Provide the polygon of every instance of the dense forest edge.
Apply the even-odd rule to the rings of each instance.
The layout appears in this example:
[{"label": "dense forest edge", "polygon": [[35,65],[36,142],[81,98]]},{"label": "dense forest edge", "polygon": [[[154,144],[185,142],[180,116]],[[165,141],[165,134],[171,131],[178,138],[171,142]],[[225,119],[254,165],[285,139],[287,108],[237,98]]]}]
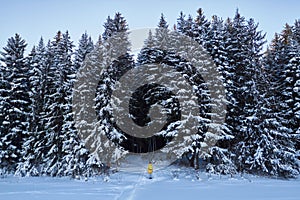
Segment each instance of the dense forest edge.
[{"label": "dense forest edge", "polygon": [[[150,31],[144,47],[139,53],[135,61],[130,51],[129,30],[127,22],[121,13],[116,13],[112,19],[109,15],[104,24],[104,31],[95,43],[85,31],[76,47],[71,39],[68,31],[64,32],[58,31],[53,38],[45,42],[43,38],[32,49],[29,54],[25,55],[27,43],[18,33],[8,39],[7,44],[0,52],[0,171],[2,178],[11,173],[17,176],[69,176],[75,178],[97,176],[107,172],[110,166],[108,158],[100,158],[86,148],[78,133],[72,110],[73,87],[76,80],[76,74],[84,64],[86,57],[93,61],[93,52],[101,52],[104,60],[109,62],[108,48],[111,53],[120,49],[109,46],[108,39],[118,33],[124,33],[119,39],[125,49],[122,57],[112,63],[102,75],[95,95],[98,120],[102,128],[99,133],[111,139],[117,149],[111,156],[121,156],[126,154],[126,137],[114,127],[111,117],[109,99],[115,83],[122,74],[130,68],[147,63],[157,62],[157,55],[162,63],[167,63],[178,69],[182,67],[182,63],[189,64],[169,52],[159,51],[166,41],[177,40],[171,35],[174,31],[191,38],[206,49],[220,74],[226,91],[227,114],[216,144],[205,154],[199,153],[207,130],[206,123],[200,122],[198,128],[199,132],[189,147],[183,147],[179,159],[190,167],[210,173],[235,175],[241,173],[247,173],[271,177],[292,178],[298,177],[300,169],[300,20],[296,20],[293,25],[285,24],[281,32],[276,34],[266,49],[265,33],[258,29],[258,24],[252,18],[246,19],[237,10],[233,18],[223,19],[215,15],[209,21],[202,9],[198,9],[194,18],[181,12],[175,25],[169,25],[164,15],[160,17],[156,32]],[[166,107],[172,111],[172,120],[176,119],[178,106],[172,95],[159,93],[155,99],[173,99]],[[200,101],[199,109],[205,113],[200,117],[210,119],[208,115],[209,105]],[[137,123],[145,124],[145,117],[138,114],[141,110],[132,108]],[[203,95],[203,82],[197,80],[192,83],[199,89],[199,96]],[[161,88],[149,86],[147,90],[160,91]],[[167,132],[176,130],[176,126],[172,126],[172,121]],[[192,75],[183,67],[183,71],[192,80]]]}]

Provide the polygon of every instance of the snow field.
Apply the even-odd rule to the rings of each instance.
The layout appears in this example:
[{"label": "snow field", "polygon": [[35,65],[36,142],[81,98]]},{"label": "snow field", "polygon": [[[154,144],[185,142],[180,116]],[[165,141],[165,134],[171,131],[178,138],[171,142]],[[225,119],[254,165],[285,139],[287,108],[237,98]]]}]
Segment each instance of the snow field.
[{"label": "snow field", "polygon": [[65,178],[35,177],[27,177],[23,178],[10,176],[5,178],[0,179],[0,200],[16,200],[20,199],[25,200],[43,199],[44,200],[70,200],[80,200],[89,199],[98,200],[126,199],[130,200],[139,199],[147,200],[172,199],[210,199],[235,200],[233,199],[254,200],[266,199],[275,200],[299,200],[300,194],[300,178],[289,180],[271,179],[248,175],[242,176],[236,176],[232,178],[225,176],[211,176],[202,172],[197,175],[193,170],[187,169],[178,169],[171,167],[163,169],[156,170],[154,174],[154,179],[148,179],[146,171],[135,171],[131,169],[127,171],[121,170],[120,172],[113,174],[109,177],[101,176],[89,179],[88,181]]}]

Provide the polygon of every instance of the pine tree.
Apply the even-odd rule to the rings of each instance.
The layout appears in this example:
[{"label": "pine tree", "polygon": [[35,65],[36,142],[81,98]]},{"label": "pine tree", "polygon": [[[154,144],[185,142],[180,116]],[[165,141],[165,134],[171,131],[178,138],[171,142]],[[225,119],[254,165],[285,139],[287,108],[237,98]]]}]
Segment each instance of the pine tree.
[{"label": "pine tree", "polygon": [[30,134],[28,138],[24,143],[22,147],[23,160],[18,163],[16,174],[23,176],[28,175],[35,176],[40,175],[40,171],[41,157],[37,156],[36,145],[39,141],[38,142],[39,137],[38,136],[44,129],[44,125],[42,119],[42,112],[44,108],[44,100],[45,84],[44,80],[46,71],[45,66],[45,48],[42,37],[37,47],[34,46],[30,54],[28,55],[26,63],[29,67],[29,77],[30,94],[31,104],[31,120],[29,130]]},{"label": "pine tree", "polygon": [[158,25],[158,28],[163,28],[168,29],[168,24],[162,12]]},{"label": "pine tree", "polygon": [[300,124],[300,62],[299,58],[300,54],[300,20],[296,20],[293,27],[292,26],[293,39],[291,51],[293,51],[291,53],[293,57],[289,62],[289,64],[293,74],[293,90],[292,94],[294,103],[293,107],[293,111],[295,120],[294,134],[296,134],[296,148],[298,152],[299,155],[300,151],[300,135],[299,137],[300,131],[300,127],[298,126],[297,128],[297,124]]},{"label": "pine tree", "polygon": [[285,131],[285,130],[276,110],[278,104],[275,93],[276,88],[272,88],[266,76],[262,75],[260,80],[261,88],[261,94],[259,98],[258,111],[253,121],[256,124],[250,128],[253,133],[250,151],[246,156],[246,160],[245,165],[248,171],[252,173],[277,177],[283,177],[287,178],[292,177],[296,177],[299,173],[299,167],[297,159],[295,156],[294,145],[291,135]]},{"label": "pine tree", "polygon": [[[206,37],[205,43],[205,47],[211,56],[216,66],[217,71],[219,72],[222,77],[223,86],[226,88],[229,87],[228,83],[231,83],[226,81],[228,74],[226,69],[228,66],[228,59],[226,45],[226,41],[228,36],[223,20],[217,17],[218,16],[213,16],[211,22],[206,22],[210,25],[205,33]],[[230,123],[229,125],[226,120],[222,125],[219,131],[219,137],[216,145],[213,146],[210,150],[210,155],[205,159],[209,164],[205,167],[209,173],[234,174],[237,172],[236,166],[233,159],[235,155],[231,150],[230,152],[230,146],[234,139]],[[230,94],[227,93],[227,99],[230,99]],[[212,81],[211,85],[215,84]],[[224,101],[225,99],[221,100]]]},{"label": "pine tree", "polygon": [[209,21],[206,18],[202,9],[200,7],[197,11],[197,16],[196,16],[194,28],[193,35],[195,39],[199,44],[204,46],[205,48],[206,46],[206,42],[207,32],[210,25]]},{"label": "pine tree", "polygon": [[1,134],[1,167],[11,172],[15,170],[17,164],[22,157],[22,146],[28,137],[29,133],[30,110],[29,85],[29,80],[28,73],[29,69],[25,61],[24,52],[27,45],[23,39],[21,38],[19,34],[15,34],[15,36],[8,39],[7,46],[3,48],[5,52],[1,52],[2,57],[1,60],[6,66],[6,70],[4,70],[5,77],[3,83],[8,90],[4,91],[4,98],[3,104],[5,104],[7,115],[1,123],[5,128]]},{"label": "pine tree", "polygon": [[294,105],[293,95],[293,84],[296,81],[294,77],[295,67],[293,70],[290,61],[293,60],[294,55],[295,51],[293,49],[292,29],[287,23],[284,30],[281,35],[275,35],[271,48],[268,53],[266,59],[266,70],[270,75],[271,83],[276,90],[275,95],[277,98],[279,106],[277,108],[278,116],[282,124],[282,131],[286,133],[290,134],[294,133],[295,129],[295,120],[292,109]]},{"label": "pine tree", "polygon": [[85,34],[82,34],[81,39],[79,41],[78,49],[76,50],[75,55],[74,66],[77,72],[81,65],[82,67],[83,61],[84,61],[87,54],[91,52],[94,48],[94,45],[90,36],[89,37],[87,33],[83,33]]},{"label": "pine tree", "polygon": [[281,35],[276,34],[264,58],[264,65],[266,81],[261,83],[261,103],[259,107],[258,118],[260,122],[255,126],[258,130],[258,134],[254,143],[252,150],[252,156],[249,156],[247,162],[251,169],[257,173],[285,177],[296,177],[299,173],[299,165],[296,156],[294,135],[296,132],[295,128],[293,129],[294,120],[292,108],[294,104],[293,99],[293,86],[294,75],[293,68],[290,62],[294,56],[292,52],[292,34],[290,25],[286,25],[285,29]]},{"label": "pine tree", "polygon": [[[194,23],[190,15],[188,20],[184,20],[184,17],[182,13],[178,19],[178,31],[192,38],[197,41],[200,45],[204,45],[205,48],[212,57],[216,66],[218,71],[223,74],[224,80],[227,74],[225,70],[228,64],[227,56],[227,52],[225,47],[226,39],[226,31],[223,25],[223,21],[216,16],[213,16],[211,22],[208,22],[203,12],[200,8]],[[218,131],[218,138],[217,136],[218,143],[209,149],[209,154],[201,155],[201,157],[208,162],[207,169],[210,173],[219,173],[232,174],[236,173],[236,167],[233,160],[234,155],[229,149],[229,145],[232,141],[233,138],[232,133],[230,130],[230,126],[225,122]],[[199,161],[198,156],[192,156],[192,165],[194,165],[194,160]],[[210,87],[215,88],[219,88],[214,86],[215,82],[209,82]],[[201,143],[197,142],[194,144],[198,144],[198,147],[195,146],[196,149],[201,148]],[[209,79],[209,74],[201,75]],[[210,133],[206,133],[207,137],[210,138]],[[211,81],[212,80],[217,77],[211,77]],[[226,82],[224,82],[224,86],[226,87]],[[201,110],[205,110],[204,106]],[[218,114],[222,114],[221,110]],[[216,92],[221,92],[219,91],[213,91]],[[192,50],[192,52],[196,50]]]},{"label": "pine tree", "polygon": [[62,109],[63,119],[63,123],[61,131],[62,139],[62,155],[61,161],[62,175],[67,176],[78,177],[86,174],[87,168],[86,164],[88,157],[88,152],[84,146],[80,141],[75,126],[74,117],[72,111],[72,107],[73,85],[74,85],[76,69],[73,64],[71,60],[73,45],[68,32],[63,35],[62,39],[64,50],[64,54],[65,60],[63,61],[65,65],[61,69],[65,75],[64,74],[63,87],[63,97],[64,103],[61,105]]},{"label": "pine tree", "polygon": [[177,20],[177,24],[176,29],[178,32],[183,34],[189,37],[194,38],[194,28],[195,24],[191,15],[189,15],[187,20],[186,21],[185,16],[181,11],[179,18]]},{"label": "pine tree", "polygon": [[251,18],[248,22],[237,11],[233,20],[227,20],[225,26],[228,34],[225,45],[228,62],[228,65],[224,68],[225,72],[225,82],[228,93],[228,101],[229,99],[228,112],[226,122],[229,126],[227,127],[232,130],[232,134],[235,138],[236,144],[232,145],[233,151],[236,155],[236,163],[240,171],[244,170],[245,159],[249,158],[250,149],[254,139],[253,126],[255,122],[252,121],[256,118],[258,99],[259,92],[257,87],[258,77],[260,66],[260,53],[264,40],[264,35],[262,35],[260,31],[257,31],[257,26]]},{"label": "pine tree", "polygon": [[156,48],[161,49],[163,50],[168,49],[169,37],[169,31],[168,26],[169,26],[163,14],[162,13],[158,24],[157,30],[156,28],[155,33],[155,43]]},{"label": "pine tree", "polygon": [[[99,120],[100,138],[96,140],[97,146],[100,152],[103,152],[108,144],[101,142],[101,137],[108,137],[109,139],[108,143],[112,142],[115,144],[110,144],[111,152],[104,152],[105,154],[101,159],[106,164],[113,162],[122,156],[123,153],[126,153],[121,146],[126,146],[124,132],[117,128],[115,122],[112,121],[112,109],[119,109],[118,105],[112,105],[111,98],[112,92],[115,88],[115,85],[122,76],[126,72],[133,67],[133,60],[132,55],[129,54],[130,50],[130,43],[128,37],[128,26],[126,21],[120,13],[116,13],[114,19],[108,18],[106,23],[104,24],[105,30],[103,34],[103,43],[99,46],[100,54],[103,53],[103,61],[102,66],[106,66],[106,68],[101,69],[101,77],[96,92],[96,106],[97,116]],[[104,52],[100,51],[103,47]]]},{"label": "pine tree", "polygon": [[154,48],[155,46],[155,39],[151,30],[149,30],[148,36],[144,43],[144,47],[145,46],[148,48]]},{"label": "pine tree", "polygon": [[176,30],[181,33],[184,33],[186,28],[186,23],[185,16],[182,11],[181,13],[180,11],[180,15],[178,19],[177,17],[177,23]]},{"label": "pine tree", "polygon": [[[74,83],[74,87],[72,103],[72,107],[75,112],[74,118],[75,124],[77,130],[77,134],[85,141],[85,146],[89,149],[88,155],[86,158],[84,155],[79,157],[77,156],[67,158],[68,160],[79,159],[85,159],[85,169],[83,175],[87,177],[99,174],[103,168],[103,164],[106,160],[103,152],[105,148],[105,145],[112,145],[110,144],[103,144],[103,142],[106,138],[106,135],[101,132],[101,128],[98,128],[98,122],[94,107],[96,103],[95,100],[95,92],[99,81],[102,68],[99,68],[99,66],[104,66],[104,54],[105,50],[101,42],[101,36],[98,42],[95,46],[94,50],[90,53],[86,55],[85,61],[82,67],[78,69],[76,80]],[[85,153],[85,151],[80,149],[81,153]],[[78,164],[84,163],[84,162],[78,162]]]},{"label": "pine tree", "polygon": [[110,18],[110,17],[109,15],[104,25],[104,30],[105,28],[103,35],[102,33],[102,37],[105,41],[106,40],[113,35],[114,31],[115,33],[116,31],[114,24],[114,20]]},{"label": "pine tree", "polygon": [[16,147],[11,145],[11,139],[7,137],[9,130],[10,123],[9,112],[10,106],[9,99],[11,86],[9,81],[7,79],[8,74],[9,76],[9,72],[5,64],[0,63],[0,68],[1,66],[0,72],[1,76],[0,89],[1,96],[0,103],[0,137],[0,161],[1,159],[0,171],[2,171],[2,174],[12,170],[9,162],[10,161],[5,159],[10,159],[9,156],[11,153],[15,148]]},{"label": "pine tree", "polygon": [[46,77],[45,108],[43,117],[45,121],[45,138],[41,138],[40,144],[44,144],[43,154],[44,152],[43,161],[43,173],[53,176],[62,175],[64,174],[64,167],[62,163],[62,159],[65,154],[63,144],[72,128],[71,124],[73,123],[70,114],[71,107],[70,102],[71,102],[70,95],[72,92],[72,81],[75,77],[73,65],[71,59],[73,45],[67,31],[64,35],[59,31],[48,48],[49,64],[48,72]]}]

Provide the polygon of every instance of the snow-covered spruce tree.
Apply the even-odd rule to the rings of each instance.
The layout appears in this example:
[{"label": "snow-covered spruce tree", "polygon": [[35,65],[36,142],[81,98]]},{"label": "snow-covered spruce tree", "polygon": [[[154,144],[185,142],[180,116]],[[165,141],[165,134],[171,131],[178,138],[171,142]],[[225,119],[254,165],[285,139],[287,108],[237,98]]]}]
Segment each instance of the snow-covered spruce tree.
[{"label": "snow-covered spruce tree", "polygon": [[73,109],[76,110],[74,118],[76,125],[77,133],[81,138],[85,138],[85,146],[88,148],[89,152],[86,162],[86,170],[83,175],[87,177],[91,176],[96,175],[101,173],[103,168],[103,163],[105,162],[105,158],[101,157],[104,153],[105,145],[102,141],[106,140],[106,135],[102,133],[99,127],[95,110],[95,93],[100,77],[101,69],[103,68],[98,68],[104,66],[104,48],[102,44],[102,40],[100,36],[92,52],[86,55],[86,57],[78,71],[76,75],[76,80],[74,83],[73,100]]},{"label": "snow-covered spruce tree", "polygon": [[147,46],[149,48],[154,48],[155,46],[155,41],[154,36],[151,30],[149,30],[148,36],[146,40],[144,42],[144,46]]},{"label": "snow-covered spruce tree", "polygon": [[191,15],[188,15],[188,19],[185,19],[185,15],[181,11],[179,18],[177,20],[177,24],[176,29],[178,32],[190,37],[194,38],[194,30],[195,24],[193,19]]},{"label": "snow-covered spruce tree", "polygon": [[297,106],[297,90],[294,91],[294,86],[300,78],[297,75],[297,57],[298,47],[297,41],[293,39],[292,27],[286,24],[284,31],[280,34],[275,34],[275,38],[274,38],[270,47],[267,51],[265,58],[265,65],[264,67],[267,73],[271,84],[275,89],[274,94],[276,97],[278,104],[276,108],[277,115],[282,124],[282,131],[291,134],[295,134],[298,128],[297,123],[297,119],[295,110],[294,106]]},{"label": "snow-covered spruce tree", "polygon": [[41,117],[44,106],[45,84],[45,76],[47,72],[46,69],[46,48],[43,41],[42,37],[39,42],[38,46],[33,48],[27,59],[27,63],[28,63],[30,69],[29,73],[30,77],[30,90],[31,88],[30,96],[32,103],[32,121],[30,125],[31,134],[32,133],[38,133],[42,130],[44,125],[42,121],[41,122]]},{"label": "snow-covered spruce tree", "polygon": [[[243,108],[238,106],[239,99],[236,100],[239,88],[243,83],[238,84],[235,79],[239,79],[240,77],[238,73],[243,73],[243,68],[245,68],[244,64],[236,62],[238,61],[242,62],[244,58],[237,58],[243,56],[243,52],[239,52],[241,48],[242,44],[240,41],[237,41],[243,37],[238,38],[234,37],[234,33],[237,37],[237,32],[235,32],[235,28],[240,33],[245,30],[241,30],[241,27],[234,28],[233,22],[228,18],[224,25],[225,31],[224,37],[225,41],[223,45],[226,50],[226,64],[223,68],[223,72],[225,85],[227,92],[228,105],[227,106],[228,114],[225,122],[229,125],[229,129],[232,131],[231,135],[238,135],[240,130],[235,130],[241,128],[241,125],[237,125],[242,120],[238,119],[242,113],[236,109],[243,110]],[[241,26],[245,26],[245,21],[243,17]],[[240,65],[241,70],[237,70],[237,65]],[[236,56],[236,61],[235,59]]]},{"label": "snow-covered spruce tree", "polygon": [[[185,138],[186,141],[182,144],[181,151],[182,155],[180,156],[187,158],[189,161],[189,165],[195,169],[199,169],[200,164],[198,159],[203,158],[208,156],[207,151],[203,151],[203,147],[207,145],[205,141],[205,136],[208,132],[210,119],[211,117],[209,114],[211,110],[211,99],[208,87],[208,83],[204,81],[204,77],[208,79],[207,74],[203,74],[203,70],[198,69],[198,67],[201,67],[202,63],[196,63],[199,61],[195,61],[195,58],[200,56],[201,53],[203,53],[201,49],[193,49],[194,45],[190,47],[188,40],[181,38],[180,40],[178,33],[171,32],[169,38],[169,44],[175,44],[176,50],[169,48],[171,52],[176,52],[176,55],[180,55],[180,60],[169,61],[173,67],[183,75],[188,83],[188,84],[192,86],[192,91],[181,91],[180,94],[182,96],[186,96],[185,92],[193,92],[198,98],[189,100],[190,102],[194,101],[192,107],[197,110],[197,114],[191,115],[186,119],[197,122],[192,128],[198,132],[191,133],[190,138]],[[184,27],[183,27],[185,31],[183,33],[192,40],[194,36],[193,33],[194,23],[192,17],[189,15]],[[207,60],[203,60],[203,62],[207,63]],[[164,59],[168,60],[168,56]],[[183,106],[187,106],[189,103],[186,105],[180,105]],[[177,84],[183,84],[178,82]],[[178,134],[183,134],[179,132]],[[192,65],[192,61],[194,62]]]},{"label": "snow-covered spruce tree", "polygon": [[26,62],[29,67],[29,82],[30,88],[31,110],[31,119],[29,128],[30,134],[27,140],[23,144],[22,148],[22,152],[23,158],[18,164],[16,174],[22,176],[26,175],[35,176],[40,175],[40,171],[41,157],[37,156],[36,145],[39,141],[37,140],[39,139],[38,135],[44,130],[44,126],[42,118],[42,113],[44,108],[44,104],[45,80],[44,82],[46,72],[45,63],[46,63],[45,56],[45,48],[42,37],[37,47],[34,46],[31,52],[28,56]]},{"label": "snow-covered spruce tree", "polygon": [[197,15],[195,21],[193,31],[193,36],[197,42],[205,48],[206,48],[206,40],[207,34],[210,24],[210,23],[206,18],[202,9],[200,7],[197,11]]},{"label": "snow-covered spruce tree", "polygon": [[296,19],[292,28],[293,35],[293,39],[299,44],[300,44],[300,19],[297,20]]},{"label": "snow-covered spruce tree", "polygon": [[41,165],[41,173],[53,176],[56,176],[58,172],[58,167],[60,160],[62,156],[62,140],[59,135],[61,131],[63,119],[62,112],[60,108],[62,103],[62,95],[60,90],[62,86],[62,81],[60,77],[60,71],[59,66],[62,62],[59,55],[64,53],[60,47],[62,37],[62,33],[59,31],[52,42],[48,42],[46,53],[46,64],[47,72],[45,76],[45,94],[44,107],[42,117],[44,125],[44,131],[40,134],[38,139],[37,150],[37,155],[43,159]]},{"label": "snow-covered spruce tree", "polygon": [[[152,137],[144,138],[144,140],[136,141],[138,146],[141,151],[150,152],[160,149],[169,142],[177,134],[176,127],[178,127],[177,121],[180,119],[179,102],[171,88],[159,84],[160,80],[152,78],[151,82],[154,84],[147,84],[137,89],[132,97],[129,109],[134,121],[141,126],[150,125],[156,120],[167,120],[160,123],[164,123],[164,127],[156,132]],[[144,42],[144,48],[139,52],[137,62],[137,67],[150,64],[149,68],[144,71],[155,69],[161,65],[174,67],[172,62],[178,62],[180,58],[170,53],[168,48],[171,37],[169,30],[166,29],[168,26],[162,14],[160,20],[158,27],[155,32],[154,37],[150,30],[148,37]],[[158,105],[161,110],[155,110],[165,116],[159,119],[153,119],[151,113]],[[166,149],[167,153],[170,150]],[[168,40],[164,39],[168,38]]]},{"label": "snow-covered spruce tree", "polygon": [[158,24],[157,29],[155,29],[155,48],[162,49],[163,49],[167,48],[169,41],[169,31],[168,26],[169,26],[163,14],[162,13]]},{"label": "snow-covered spruce tree", "polygon": [[177,17],[177,22],[176,29],[178,32],[183,33],[185,32],[186,24],[185,14],[182,13],[184,12],[180,12],[180,15],[178,19]]},{"label": "snow-covered spruce tree", "polygon": [[58,176],[61,164],[62,152],[62,143],[63,137],[61,133],[63,121],[63,114],[61,106],[64,103],[62,90],[63,84],[63,71],[60,67],[61,64],[65,64],[63,59],[64,51],[64,47],[62,47],[62,33],[59,31],[52,42],[48,45],[47,54],[49,60],[47,64],[48,72],[46,76],[46,80],[45,103],[44,116],[43,117],[45,121],[45,133],[44,137],[40,139],[39,143],[43,145],[42,149],[43,158],[42,169],[42,173],[53,176]]},{"label": "snow-covered spruce tree", "polygon": [[[51,176],[76,175],[80,173],[75,165],[83,165],[79,163],[74,164],[74,160],[78,159],[78,152],[82,147],[75,133],[74,123],[72,118],[71,107],[72,83],[75,76],[75,71],[71,59],[73,45],[67,31],[64,35],[59,31],[52,42],[47,46],[46,55],[46,69],[45,84],[44,107],[42,114],[42,118],[45,128],[38,136],[38,140],[35,146],[37,156],[42,158],[40,166],[41,168],[41,174],[45,174]],[[74,159],[67,159],[71,157]],[[83,153],[85,154],[86,149]]]},{"label": "snow-covered spruce tree", "polygon": [[102,137],[107,137],[115,144],[101,144],[101,140],[97,140],[98,144],[96,145],[99,147],[110,145],[114,145],[112,152],[107,152],[104,158],[101,158],[106,165],[117,160],[126,152],[121,146],[126,146],[125,133],[120,130],[112,119],[112,109],[120,109],[111,103],[111,98],[112,92],[115,88],[115,84],[122,76],[126,72],[133,67],[133,60],[132,55],[129,54],[130,50],[130,43],[128,37],[128,26],[126,21],[120,13],[116,13],[114,19],[108,17],[106,23],[104,24],[105,30],[103,34],[103,39],[104,57],[102,66],[107,66],[102,71],[96,94],[96,110],[100,128],[99,133]]},{"label": "snow-covered spruce tree", "polygon": [[9,155],[14,151],[15,147],[16,146],[12,146],[11,142],[12,142],[10,137],[7,137],[8,135],[10,123],[9,113],[8,112],[10,107],[9,98],[11,86],[9,80],[8,82],[7,77],[9,74],[7,67],[1,63],[0,64],[0,68],[1,66],[0,73],[1,77],[0,88],[0,93],[1,97],[0,102],[0,162],[1,160],[0,170],[3,174],[7,172],[12,170],[9,161],[10,160]]},{"label": "snow-covered spruce tree", "polygon": [[102,35],[103,40],[107,40],[110,37],[115,33],[117,32],[115,22],[109,15],[106,21],[103,26],[104,26],[104,30],[105,29]]},{"label": "snow-covered spruce tree", "polygon": [[[234,138],[229,124],[225,121],[222,125],[219,135],[218,141],[216,145],[210,149],[211,155],[206,160],[209,164],[207,165],[207,169],[210,173],[233,174],[237,172],[236,166],[233,159],[235,155],[229,148]],[[227,83],[225,78],[227,74],[225,70],[228,64],[227,56],[227,52],[225,46],[226,36],[226,32],[223,20],[214,15],[209,23],[209,27],[205,33],[205,47],[211,56],[220,74],[222,75],[223,85],[226,89],[228,87],[228,83]],[[228,90],[226,90],[227,94],[227,100],[228,98]],[[227,101],[224,99],[219,99],[222,101]],[[213,81],[211,85],[215,84]],[[202,15],[202,17],[205,22],[205,17],[204,19]]]},{"label": "snow-covered spruce tree", "polygon": [[168,29],[168,25],[169,26],[167,22],[163,13],[162,13],[158,24],[158,28],[163,28]]},{"label": "snow-covered spruce tree", "polygon": [[60,70],[63,72],[63,86],[62,91],[64,103],[61,105],[63,114],[63,123],[61,131],[63,138],[62,150],[63,154],[62,161],[62,175],[67,176],[75,177],[85,175],[86,170],[87,166],[85,166],[88,156],[88,152],[80,141],[79,141],[72,111],[72,105],[73,85],[75,78],[76,69],[73,64],[71,60],[73,44],[71,40],[68,31],[63,36],[61,41],[64,49],[64,59]]},{"label": "snow-covered spruce tree", "polygon": [[253,130],[253,126],[255,126],[256,115],[259,111],[257,106],[259,102],[259,92],[258,83],[260,71],[260,61],[262,45],[264,44],[264,36],[261,32],[257,30],[257,26],[252,19],[247,21],[237,11],[235,16],[232,21],[228,19],[225,24],[226,35],[225,46],[227,60],[228,64],[222,69],[225,71],[224,75],[225,86],[227,90],[227,97],[229,102],[228,107],[228,113],[226,122],[235,139],[230,146],[231,151],[236,155],[235,161],[239,171],[251,171],[247,165],[247,159],[252,156],[252,148],[256,138],[256,134]]},{"label": "snow-covered spruce tree", "polygon": [[296,121],[293,109],[296,102],[295,101],[294,85],[296,81],[295,72],[297,67],[297,62],[295,58],[297,53],[297,43],[293,39],[292,27],[287,24],[281,34],[281,41],[283,49],[282,48],[284,59],[285,59],[282,67],[281,76],[279,82],[278,88],[280,91],[278,94],[280,101],[280,114],[281,120],[284,126],[290,134],[294,134],[296,129],[298,128],[299,124],[296,124]]},{"label": "snow-covered spruce tree", "polygon": [[21,38],[19,34],[15,34],[15,36],[8,39],[7,46],[3,48],[4,52],[1,52],[1,60],[5,66],[2,73],[3,77],[2,76],[3,95],[1,100],[2,108],[6,116],[0,120],[3,130],[1,130],[1,146],[0,148],[1,152],[0,156],[1,164],[1,168],[3,168],[9,172],[14,172],[17,164],[23,156],[21,152],[23,143],[28,138],[29,132],[30,110],[30,106],[31,104],[29,96],[29,79],[28,75],[29,69],[25,61],[24,54],[25,48],[27,45],[23,39]]},{"label": "snow-covered spruce tree", "polygon": [[296,149],[298,152],[298,157],[300,154],[300,125],[299,127],[300,121],[300,20],[296,20],[292,28],[293,38],[291,50],[291,53],[293,57],[289,62],[290,67],[293,74],[293,89],[292,94],[294,103],[293,110],[295,121],[295,126],[296,124],[294,131],[296,143]]},{"label": "snow-covered spruce tree", "polygon": [[[225,34],[225,30],[223,25],[223,21],[216,16],[212,16],[212,21],[210,22],[206,19],[201,9],[198,10],[198,15],[194,23],[190,17],[185,21],[182,12],[178,20],[177,27],[177,31],[194,39],[203,45],[205,42],[205,47],[208,52],[212,57],[217,69],[220,73],[225,73],[224,68],[227,64],[225,46],[224,48]],[[208,163],[207,170],[211,173],[216,173],[231,174],[236,173],[236,168],[232,158],[233,158],[233,154],[228,150],[228,145],[231,141],[233,137],[231,132],[226,122],[222,126],[222,128],[218,132],[217,144],[210,148],[209,153],[204,156],[200,156]],[[209,85],[213,88],[219,88],[214,86],[215,82],[210,82]],[[212,80],[217,77],[211,77],[210,79]],[[218,99],[221,101],[225,101],[225,99]],[[209,75],[204,75],[207,79]]]},{"label": "snow-covered spruce tree", "polygon": [[276,89],[270,86],[268,78],[268,74],[261,73],[261,78],[259,83],[262,90],[259,99],[258,108],[258,112],[252,120],[255,125],[250,127],[254,136],[252,147],[246,160],[244,165],[248,167],[245,171],[258,174],[284,178],[295,177],[299,174],[299,165],[295,155],[294,144],[291,135],[286,132],[277,114],[276,107],[278,107],[278,103],[274,94]]},{"label": "snow-covered spruce tree", "polygon": [[79,41],[78,49],[75,51],[75,55],[74,66],[76,70],[76,71],[82,66],[83,62],[86,57],[87,54],[91,52],[94,48],[94,45],[92,40],[90,36],[85,32],[81,37]]},{"label": "snow-covered spruce tree", "polygon": [[[54,105],[53,99],[50,99],[51,95],[50,91],[54,90],[49,88],[53,85],[54,79],[50,78],[53,74],[53,70],[52,66],[53,62],[53,55],[52,44],[50,40],[44,48],[41,39],[34,55],[29,56],[28,60],[31,65],[31,69],[30,71],[32,76],[30,80],[31,80],[32,89],[31,93],[33,101],[33,114],[39,110],[36,114],[36,120],[38,120],[38,126],[36,127],[32,126],[32,133],[30,138],[27,143],[28,147],[24,148],[24,150],[29,149],[26,156],[28,161],[25,162],[23,167],[20,166],[19,171],[21,175],[45,175],[46,155],[49,151],[51,147],[51,141],[49,142],[52,136],[49,134],[51,129],[49,123],[51,117],[50,110],[49,106],[53,106],[49,103],[52,102]],[[40,78],[41,80],[39,87],[36,85]],[[42,77],[37,76],[41,72]],[[36,102],[38,98],[42,102]],[[37,66],[36,62],[40,62]],[[33,146],[32,151],[30,148]]]},{"label": "snow-covered spruce tree", "polygon": [[[247,163],[254,172],[261,174],[284,177],[296,177],[299,173],[299,165],[296,156],[295,148],[296,128],[293,133],[292,125],[287,124],[294,122],[290,112],[294,113],[291,106],[290,108],[288,102],[291,101],[293,90],[293,86],[289,85],[295,78],[292,66],[290,61],[294,62],[295,54],[291,54],[291,43],[286,43],[287,39],[292,42],[290,33],[291,34],[289,26],[286,26],[285,34],[290,35],[289,37],[276,34],[272,42],[265,55],[264,60],[265,79],[262,78],[260,103],[259,108],[258,119],[259,123],[255,127],[259,134],[253,146],[253,156],[248,158]],[[287,96],[290,96],[287,103],[285,100]]]},{"label": "snow-covered spruce tree", "polygon": [[[166,123],[162,130],[157,130],[152,137],[145,138],[142,140],[132,142],[138,147],[136,152],[151,152],[160,149],[169,142],[171,138],[175,136],[176,132],[176,121],[179,120],[179,108],[178,99],[175,98],[175,94],[168,88],[162,85],[156,84],[147,84],[137,89],[132,97],[129,109],[131,115],[136,124],[141,126],[150,125],[155,119],[151,119],[151,109],[155,108],[158,104],[162,110],[156,110],[158,112],[167,114]],[[165,58],[168,54],[168,50],[170,36],[168,28],[168,24],[163,14],[162,13],[158,25],[158,27],[155,31],[154,36],[150,30],[148,37],[144,42],[144,48],[139,52],[137,61],[138,61],[137,67],[146,64],[153,64],[153,69],[156,69],[159,64],[165,65],[169,60]],[[159,80],[152,80],[153,83],[159,82]]]}]

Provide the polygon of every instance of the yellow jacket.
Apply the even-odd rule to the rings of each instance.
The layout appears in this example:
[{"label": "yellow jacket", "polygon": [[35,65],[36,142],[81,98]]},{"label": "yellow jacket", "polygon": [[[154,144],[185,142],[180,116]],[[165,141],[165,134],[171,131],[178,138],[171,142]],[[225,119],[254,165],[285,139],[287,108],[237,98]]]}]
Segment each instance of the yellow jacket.
[{"label": "yellow jacket", "polygon": [[153,170],[153,166],[150,162],[148,165],[148,174],[152,174]]}]

